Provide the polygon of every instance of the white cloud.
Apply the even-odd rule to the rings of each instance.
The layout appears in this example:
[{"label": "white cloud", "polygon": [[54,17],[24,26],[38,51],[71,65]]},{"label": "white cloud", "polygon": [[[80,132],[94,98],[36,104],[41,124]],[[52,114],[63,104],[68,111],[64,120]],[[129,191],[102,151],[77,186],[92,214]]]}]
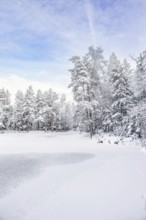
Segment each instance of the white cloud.
[{"label": "white cloud", "polygon": [[4,86],[3,87],[3,88],[8,89],[12,96],[12,101],[14,102],[16,92],[19,90],[25,92],[29,85],[30,87],[30,84],[33,88],[35,92],[39,89],[41,89],[43,91],[49,90],[49,88],[51,88],[59,94],[66,94],[68,100],[71,101],[73,100],[71,90],[67,88],[64,88],[64,86],[56,82],[52,83],[42,83],[38,81],[34,81],[26,79],[22,77],[20,77],[16,75],[11,75],[7,77],[0,77],[0,85]]}]

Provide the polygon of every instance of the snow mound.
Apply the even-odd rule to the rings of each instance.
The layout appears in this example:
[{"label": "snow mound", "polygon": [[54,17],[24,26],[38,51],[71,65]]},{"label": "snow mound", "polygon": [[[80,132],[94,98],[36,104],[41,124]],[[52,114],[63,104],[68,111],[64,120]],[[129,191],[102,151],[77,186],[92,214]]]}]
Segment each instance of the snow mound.
[{"label": "snow mound", "polygon": [[94,141],[99,144],[104,144],[119,145],[126,145],[136,147],[141,147],[141,145],[140,140],[134,137],[124,137],[116,136],[112,134],[98,133],[100,134],[98,134],[94,137]]}]

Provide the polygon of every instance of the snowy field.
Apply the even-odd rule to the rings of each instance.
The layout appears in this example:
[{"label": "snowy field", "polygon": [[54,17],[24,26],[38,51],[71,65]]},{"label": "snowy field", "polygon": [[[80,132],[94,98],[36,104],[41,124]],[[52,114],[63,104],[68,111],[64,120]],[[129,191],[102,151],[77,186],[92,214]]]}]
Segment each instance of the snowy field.
[{"label": "snowy field", "polygon": [[138,147],[105,143],[100,144],[84,135],[80,135],[72,132],[62,133],[52,133],[32,132],[34,133],[8,134],[0,134],[0,220],[85,220],[146,220],[146,154]]}]

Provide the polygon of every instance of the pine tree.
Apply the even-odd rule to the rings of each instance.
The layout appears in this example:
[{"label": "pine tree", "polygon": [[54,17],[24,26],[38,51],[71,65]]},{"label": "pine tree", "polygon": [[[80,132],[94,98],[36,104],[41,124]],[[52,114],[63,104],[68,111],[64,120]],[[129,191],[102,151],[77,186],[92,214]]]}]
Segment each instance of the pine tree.
[{"label": "pine tree", "polygon": [[4,123],[3,124],[4,118],[3,111],[1,105],[0,108],[0,131],[2,131],[6,129]]},{"label": "pine tree", "polygon": [[26,129],[26,127],[24,119],[24,96],[22,91],[18,90],[17,94],[16,92],[14,107],[13,108],[13,115],[11,119],[11,128],[15,130],[22,131]]},{"label": "pine tree", "polygon": [[89,99],[91,103],[92,107],[92,111],[91,116],[92,114],[92,126],[93,134],[96,132],[94,131],[102,128],[102,120],[104,101],[104,93],[105,95],[104,85],[106,77],[105,78],[106,68],[106,61],[104,58],[103,54],[103,50],[99,47],[98,46],[95,50],[93,47],[89,47],[89,51],[88,52],[84,58],[85,60],[85,64],[87,68],[89,76],[90,81],[89,86]]},{"label": "pine tree", "polygon": [[135,76],[136,88],[136,93],[137,97],[139,100],[146,99],[146,51],[143,51],[139,56],[136,60],[135,58],[136,64],[136,72]]},{"label": "pine tree", "polygon": [[[146,141],[146,51],[144,51],[135,59],[134,59],[136,63],[136,68],[134,82],[135,103],[135,105],[131,112],[131,118],[130,116],[131,126],[131,130],[138,135],[138,137],[142,138],[142,140]],[[145,143],[144,144],[145,146]]]},{"label": "pine tree", "polygon": [[41,90],[38,90],[36,95],[35,102],[35,129],[38,130],[43,130],[44,126],[44,122],[43,111],[45,104],[45,99],[43,94]]},{"label": "pine tree", "polygon": [[45,104],[43,109],[44,125],[44,129],[45,131],[50,130],[56,130],[55,121],[56,123],[56,103],[58,99],[58,94],[51,89],[48,89],[50,90],[44,93]]},{"label": "pine tree", "polygon": [[70,130],[72,128],[73,124],[73,114],[71,110],[71,105],[68,103],[67,103],[65,94],[62,94],[60,97],[58,104],[58,110],[57,115],[58,127],[57,125],[58,129],[56,130],[67,131],[65,130]]},{"label": "pine tree", "polygon": [[74,68],[70,70],[71,74],[72,74],[71,83],[69,86],[73,88],[72,89],[74,95],[74,99],[77,103],[76,108],[76,121],[78,121],[79,128],[80,130],[84,130],[90,132],[90,134],[91,138],[97,128],[101,128],[101,110],[100,106],[102,101],[102,83],[101,85],[102,78],[104,74],[104,70],[106,63],[106,62],[103,56],[103,52],[101,48],[94,49],[93,47],[90,47],[88,53],[81,59],[82,58],[76,56],[71,59],[74,65]]},{"label": "pine tree", "polygon": [[27,90],[26,91],[24,98],[23,109],[23,119],[25,127],[24,129],[27,131],[31,130],[33,129],[34,117],[34,103],[35,99],[34,92],[32,86],[29,86]]},{"label": "pine tree", "polygon": [[91,125],[92,121],[91,120],[91,110],[92,110],[89,94],[89,88],[90,80],[87,68],[81,58],[77,56],[76,56],[71,59],[74,65],[74,68],[70,70],[68,71],[70,71],[72,75],[71,78],[71,82],[69,86],[70,87],[72,87],[73,95],[74,95],[74,99],[76,102],[76,113],[78,122],[78,126],[80,130],[90,131],[91,133]]},{"label": "pine tree", "polygon": [[8,90],[6,91],[3,89],[1,89],[0,92],[0,99],[1,113],[1,117],[2,123],[1,121],[3,128],[7,130],[9,125],[9,120],[12,114],[12,109],[10,101],[10,94]]},{"label": "pine tree", "polygon": [[125,68],[122,65],[115,55],[116,54],[112,54],[110,58],[109,71],[111,80],[112,88],[112,94],[113,92],[112,99],[112,114],[111,116],[113,128],[114,131],[118,130],[118,134],[122,132],[123,133],[124,131],[122,130],[126,128],[124,127],[127,127],[128,119],[128,110],[129,112],[132,106],[132,92],[128,83],[128,78],[125,73],[126,72],[127,73]]},{"label": "pine tree", "polygon": [[56,106],[56,111],[57,109],[56,114],[56,129],[61,131],[66,130],[66,118],[65,111],[66,101],[66,97],[63,93],[61,96],[60,94],[60,97]]}]

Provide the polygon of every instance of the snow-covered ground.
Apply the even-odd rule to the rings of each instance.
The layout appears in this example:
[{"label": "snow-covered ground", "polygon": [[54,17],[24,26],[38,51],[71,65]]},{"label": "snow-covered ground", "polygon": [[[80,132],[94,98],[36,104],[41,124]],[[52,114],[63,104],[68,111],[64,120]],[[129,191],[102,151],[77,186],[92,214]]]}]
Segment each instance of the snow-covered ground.
[{"label": "snow-covered ground", "polygon": [[81,135],[72,132],[62,133],[50,133],[35,132],[29,133],[0,134],[0,220],[49,220],[135,220],[146,220],[146,156],[138,146],[134,147],[130,145],[115,144],[110,141],[106,143],[97,143],[96,139],[92,140],[85,135]]}]

